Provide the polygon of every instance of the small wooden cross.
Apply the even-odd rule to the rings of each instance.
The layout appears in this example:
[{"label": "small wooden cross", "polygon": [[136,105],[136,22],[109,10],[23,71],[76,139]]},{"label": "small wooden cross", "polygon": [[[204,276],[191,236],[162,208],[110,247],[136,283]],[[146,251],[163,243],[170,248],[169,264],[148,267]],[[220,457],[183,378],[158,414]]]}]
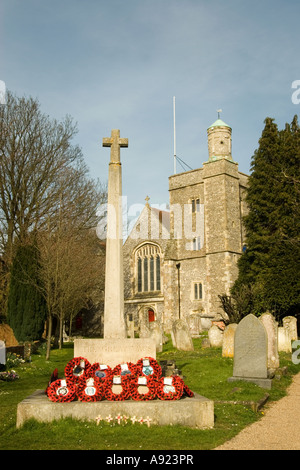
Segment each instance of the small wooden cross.
[{"label": "small wooden cross", "polygon": [[120,147],[128,147],[128,139],[126,138],[120,138],[120,130],[114,128],[111,132],[111,136],[112,137],[108,138],[109,137],[103,138],[102,146],[105,147],[111,147],[110,162],[113,163],[120,163]]}]

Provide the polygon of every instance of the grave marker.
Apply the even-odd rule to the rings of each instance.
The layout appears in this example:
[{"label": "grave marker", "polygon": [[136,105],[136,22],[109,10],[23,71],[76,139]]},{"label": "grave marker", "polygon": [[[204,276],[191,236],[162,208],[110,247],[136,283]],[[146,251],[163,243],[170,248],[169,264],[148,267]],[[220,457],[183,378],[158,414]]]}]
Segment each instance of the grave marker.
[{"label": "grave marker", "polygon": [[264,388],[271,389],[272,380],[268,378],[267,361],[267,335],[265,327],[259,319],[253,315],[249,314],[241,320],[236,329],[234,343],[234,356],[233,377],[228,378],[228,381],[233,381],[240,380],[252,382]]}]

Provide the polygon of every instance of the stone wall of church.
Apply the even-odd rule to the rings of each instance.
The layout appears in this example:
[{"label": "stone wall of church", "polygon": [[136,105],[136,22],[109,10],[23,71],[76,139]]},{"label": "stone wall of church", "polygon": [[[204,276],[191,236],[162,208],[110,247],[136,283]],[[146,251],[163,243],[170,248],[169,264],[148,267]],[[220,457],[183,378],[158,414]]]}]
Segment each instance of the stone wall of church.
[{"label": "stone wall of church", "polygon": [[[149,310],[152,310],[154,314],[154,320],[161,324],[164,322],[164,293],[166,282],[165,278],[164,259],[167,246],[169,242],[168,221],[166,221],[163,214],[156,210],[152,210],[147,203],[130,235],[125,242],[123,249],[124,273],[124,287],[125,315],[127,323],[128,332],[131,337],[135,334],[146,336],[149,325]],[[160,279],[161,289],[157,291],[138,292],[137,285],[137,268],[136,251],[145,245],[159,247],[161,255],[160,260]]]},{"label": "stone wall of church", "polygon": [[[184,206],[197,198],[204,209],[204,234],[200,249],[191,250],[190,236],[183,230],[181,239],[176,241],[177,249],[173,266],[180,264],[180,307],[182,316],[192,323],[194,316],[211,317],[218,320],[222,311],[218,295],[228,293],[238,274],[237,261],[242,251],[244,236],[242,224],[242,217],[246,212],[246,206],[244,202],[245,189],[247,182],[247,176],[242,174],[238,170],[238,165],[232,160],[223,158],[206,162],[201,169],[188,172],[170,177],[170,199],[171,209],[180,205],[184,215]],[[193,296],[194,283],[201,282],[202,286],[202,299],[195,300]],[[177,235],[174,229],[176,214],[171,214],[171,237]],[[193,219],[197,214],[191,213],[193,229],[195,225]],[[178,299],[178,294],[173,293],[173,297]],[[178,311],[178,304],[172,307]],[[171,308],[166,310],[171,313]]]}]

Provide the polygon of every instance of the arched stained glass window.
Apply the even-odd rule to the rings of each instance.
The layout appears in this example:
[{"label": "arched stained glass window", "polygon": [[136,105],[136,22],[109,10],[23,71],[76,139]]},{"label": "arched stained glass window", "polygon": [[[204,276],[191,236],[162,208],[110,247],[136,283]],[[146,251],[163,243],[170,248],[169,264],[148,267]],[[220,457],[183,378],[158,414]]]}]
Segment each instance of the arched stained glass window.
[{"label": "arched stained glass window", "polygon": [[161,275],[160,271],[161,261],[161,252],[159,247],[155,245],[149,244],[145,244],[137,250],[136,255],[136,266],[137,280],[136,285],[138,293],[160,291],[161,289]]}]

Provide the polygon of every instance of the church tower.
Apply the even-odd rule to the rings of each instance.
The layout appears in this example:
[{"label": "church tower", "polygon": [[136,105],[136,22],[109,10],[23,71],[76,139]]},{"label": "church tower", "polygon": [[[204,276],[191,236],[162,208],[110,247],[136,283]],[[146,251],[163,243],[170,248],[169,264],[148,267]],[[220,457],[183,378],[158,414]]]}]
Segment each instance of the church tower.
[{"label": "church tower", "polygon": [[207,306],[208,310],[216,313],[220,311],[220,302],[217,295],[228,294],[238,274],[237,261],[242,251],[243,238],[242,223],[242,194],[246,184],[246,177],[238,171],[238,164],[233,160],[231,152],[231,128],[219,118],[207,129],[208,143],[208,161],[203,164],[204,199],[205,209],[206,268],[207,286]]},{"label": "church tower", "polygon": [[[170,243],[171,248],[165,258],[169,268],[174,274],[169,283],[165,282],[165,289],[170,288],[165,300],[165,309],[166,315],[181,316],[186,318],[191,328],[206,318],[213,320],[218,320],[222,312],[219,295],[228,294],[238,274],[237,261],[242,252],[243,238],[242,217],[245,206],[243,202],[243,196],[247,183],[247,176],[238,171],[238,164],[232,159],[232,128],[219,118],[207,129],[208,149],[208,157],[201,168],[178,174],[172,175],[169,180],[171,236]],[[179,227],[179,236],[176,236],[175,226]],[[173,299],[173,304],[169,306],[169,299]],[[180,305],[175,307],[174,298]]]}]

